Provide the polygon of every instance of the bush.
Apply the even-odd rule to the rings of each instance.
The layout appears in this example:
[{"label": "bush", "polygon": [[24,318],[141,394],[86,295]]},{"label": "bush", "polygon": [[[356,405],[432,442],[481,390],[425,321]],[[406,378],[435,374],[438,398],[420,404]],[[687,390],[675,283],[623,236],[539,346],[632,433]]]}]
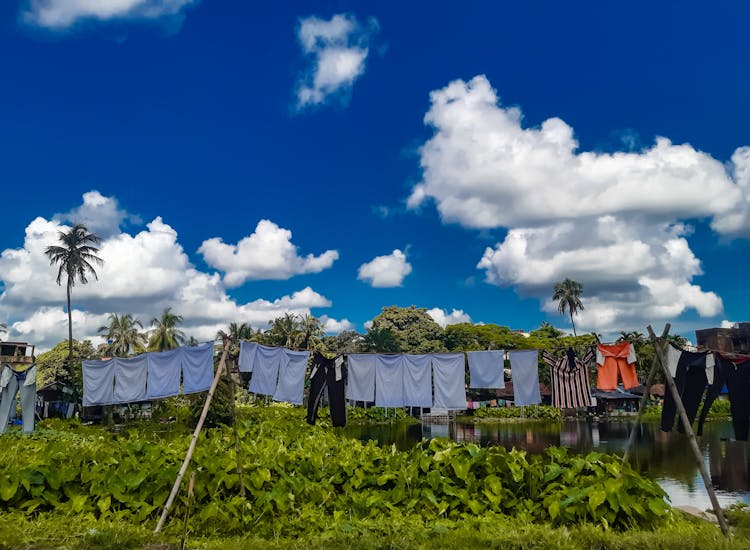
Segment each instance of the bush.
[{"label": "bush", "polygon": [[500,407],[496,408],[484,407],[474,411],[474,417],[479,418],[498,418],[496,419],[521,418],[539,420],[547,420],[559,422],[565,418],[562,410],[554,407],[542,405],[537,406],[517,407]]}]

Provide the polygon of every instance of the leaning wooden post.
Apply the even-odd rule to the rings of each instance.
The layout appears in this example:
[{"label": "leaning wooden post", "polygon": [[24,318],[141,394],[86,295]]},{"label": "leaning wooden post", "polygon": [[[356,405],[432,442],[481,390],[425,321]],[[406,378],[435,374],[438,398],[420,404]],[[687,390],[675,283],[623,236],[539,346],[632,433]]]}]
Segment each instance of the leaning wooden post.
[{"label": "leaning wooden post", "polygon": [[179,490],[181,481],[185,474],[195,449],[199,435],[202,429],[215,391],[225,366],[227,353],[229,348],[227,338],[223,338],[223,351],[220,362],[207,396],[201,415],[197,424],[189,447],[181,468],[178,474],[161,516],[153,533],[157,533],[162,529],[175,498]]},{"label": "leaning wooden post", "polygon": [[[635,442],[637,431],[640,426],[643,413],[650,394],[650,388],[652,384],[659,366],[658,357],[655,353],[651,367],[645,386],[645,390],[640,403],[635,425],[632,429],[630,433],[623,457],[623,464],[628,461],[630,452]],[[661,343],[668,335],[671,325],[667,323],[657,345],[661,345]]]},{"label": "leaning wooden post", "polygon": [[709,475],[707,471],[691,424],[689,420],[680,395],[668,367],[666,358],[664,356],[664,351],[660,346],[650,324],[647,328],[650,338],[654,345],[655,351],[663,369],[666,381],[673,398],[681,420],[700,471],[705,486],[714,511],[716,515],[721,529],[724,535],[729,536],[729,530],[723,512],[713,489]]}]

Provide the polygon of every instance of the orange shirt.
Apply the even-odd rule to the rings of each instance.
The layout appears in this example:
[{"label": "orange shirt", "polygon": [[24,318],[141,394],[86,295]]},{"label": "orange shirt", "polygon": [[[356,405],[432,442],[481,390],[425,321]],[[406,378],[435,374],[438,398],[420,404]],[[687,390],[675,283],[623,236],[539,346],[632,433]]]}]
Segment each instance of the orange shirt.
[{"label": "orange shirt", "polygon": [[626,389],[635,387],[639,385],[635,366],[636,358],[634,348],[629,341],[618,344],[597,344],[597,361],[598,367],[597,388],[606,391],[611,391],[617,389],[618,379],[618,372],[622,379],[623,387]]}]

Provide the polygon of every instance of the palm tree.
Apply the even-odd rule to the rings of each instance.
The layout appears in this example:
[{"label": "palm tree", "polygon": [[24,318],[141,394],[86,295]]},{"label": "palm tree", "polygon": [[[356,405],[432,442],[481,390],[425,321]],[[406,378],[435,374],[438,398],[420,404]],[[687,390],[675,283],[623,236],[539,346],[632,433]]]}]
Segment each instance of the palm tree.
[{"label": "palm tree", "polygon": [[300,332],[300,327],[296,315],[288,312],[283,315],[271,321],[268,333],[270,337],[272,344],[289,348],[292,348],[297,340]]},{"label": "palm tree", "polygon": [[311,350],[321,342],[321,338],[325,335],[319,319],[309,314],[305,314],[300,316],[298,325],[299,329],[295,343],[295,348],[302,350]]},{"label": "palm tree", "polygon": [[3,334],[8,332],[7,325],[6,323],[0,323],[0,334]]},{"label": "palm tree", "polygon": [[95,234],[89,232],[86,226],[82,224],[74,224],[70,231],[58,231],[58,239],[61,245],[51,245],[46,247],[45,254],[49,259],[51,265],[57,265],[59,268],[56,280],[57,284],[61,285],[63,276],[66,275],[67,307],[69,331],[68,346],[68,375],[72,377],[72,363],[73,347],[71,297],[71,291],[77,281],[85,285],[88,281],[88,277],[92,275],[98,280],[97,274],[94,268],[94,264],[102,266],[104,261],[95,254],[100,250],[96,245],[100,244],[101,238]]},{"label": "palm tree", "polygon": [[161,317],[152,319],[151,323],[152,329],[148,344],[149,351],[163,351],[179,347],[185,340],[185,334],[176,327],[184,320],[182,316],[171,312],[171,307],[166,307],[162,313]]},{"label": "palm tree", "polygon": [[103,335],[108,342],[108,349],[111,355],[121,357],[125,357],[130,353],[146,347],[147,341],[146,337],[141,331],[143,327],[141,322],[133,317],[129,312],[120,316],[113,314],[109,314],[109,325],[100,327],[98,332]]},{"label": "palm tree", "polygon": [[566,277],[563,281],[555,284],[552,300],[559,302],[558,307],[559,314],[564,315],[568,311],[570,315],[571,322],[573,327],[574,336],[577,336],[573,316],[579,311],[585,309],[579,297],[583,294],[582,284]]}]

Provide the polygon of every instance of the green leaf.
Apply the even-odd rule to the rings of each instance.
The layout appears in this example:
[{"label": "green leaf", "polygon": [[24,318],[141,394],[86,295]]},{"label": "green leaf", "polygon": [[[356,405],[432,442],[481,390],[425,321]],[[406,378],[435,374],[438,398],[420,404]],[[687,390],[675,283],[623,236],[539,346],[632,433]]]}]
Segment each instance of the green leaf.
[{"label": "green leaf", "polygon": [[9,475],[5,475],[0,478],[0,498],[5,501],[11,500],[15,495],[17,491],[19,483],[17,479],[11,479]]}]

